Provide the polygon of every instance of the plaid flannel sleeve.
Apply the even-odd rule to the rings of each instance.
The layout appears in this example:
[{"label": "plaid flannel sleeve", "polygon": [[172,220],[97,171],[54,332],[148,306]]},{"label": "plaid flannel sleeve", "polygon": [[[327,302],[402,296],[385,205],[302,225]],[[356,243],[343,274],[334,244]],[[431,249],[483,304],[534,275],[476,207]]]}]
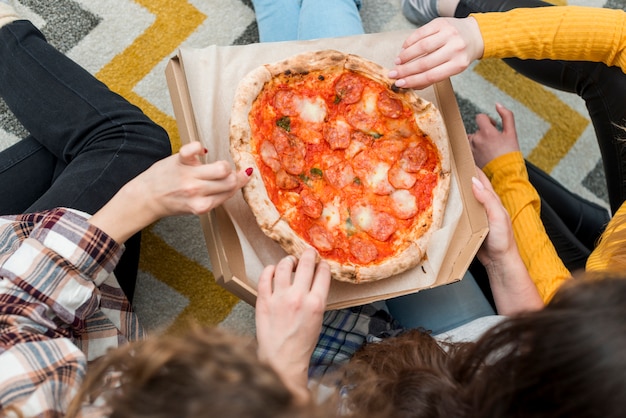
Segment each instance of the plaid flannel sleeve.
[{"label": "plaid flannel sleeve", "polygon": [[309,378],[318,378],[348,362],[352,356],[366,341],[370,341],[375,338],[382,338],[395,335],[403,330],[397,321],[393,319],[386,309],[384,302],[380,302],[343,309],[327,311],[324,316],[321,333],[311,358],[309,373]]},{"label": "plaid flannel sleeve", "polygon": [[122,248],[101,231],[89,224],[85,214],[65,209],[55,210],[12,218],[3,218],[0,222],[0,371],[0,416],[10,406],[18,408],[24,416],[60,416],[82,381],[87,363],[85,355],[72,340],[85,331],[86,322],[99,310],[100,293],[97,286],[109,276],[121,254]]}]

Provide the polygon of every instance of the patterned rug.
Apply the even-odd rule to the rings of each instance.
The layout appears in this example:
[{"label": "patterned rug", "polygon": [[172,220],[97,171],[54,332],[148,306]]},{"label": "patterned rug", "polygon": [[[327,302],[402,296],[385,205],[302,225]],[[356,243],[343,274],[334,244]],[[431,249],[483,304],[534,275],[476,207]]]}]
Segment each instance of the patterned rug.
[{"label": "patterned rug", "polygon": [[[40,28],[51,43],[94,74],[111,88],[142,108],[146,113],[169,132],[175,151],[180,147],[180,141],[164,76],[164,67],[180,46],[238,45],[259,42],[254,12],[249,0],[20,0],[18,10]],[[481,111],[497,118],[493,104],[499,102],[514,110],[522,149],[528,159],[552,174],[568,187],[586,198],[606,206],[606,188],[594,134],[583,103],[578,97],[545,88],[520,76],[498,60],[487,60],[473,65],[471,70],[454,77],[452,81],[467,131],[475,130],[474,116]],[[144,325],[150,330],[178,328],[191,319],[207,324],[218,324],[242,333],[253,333],[253,309],[216,285],[198,220],[192,216],[162,220],[148,229],[143,236],[140,275],[135,296],[135,307]],[[365,0],[361,15],[367,33],[414,28],[400,13],[400,0]],[[26,132],[2,104],[0,110],[0,149],[20,139]],[[578,0],[570,3],[598,7],[624,8],[623,1]]]}]

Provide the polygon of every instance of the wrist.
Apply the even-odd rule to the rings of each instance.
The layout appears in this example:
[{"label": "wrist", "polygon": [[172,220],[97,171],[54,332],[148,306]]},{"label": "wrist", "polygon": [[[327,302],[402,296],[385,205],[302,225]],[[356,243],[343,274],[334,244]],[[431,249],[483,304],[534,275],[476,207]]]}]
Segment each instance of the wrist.
[{"label": "wrist", "polygon": [[112,199],[89,219],[89,222],[103,231],[119,243],[123,243],[132,236],[155,221],[159,219],[145,195],[145,192],[137,188],[134,182],[130,181],[114,195]]}]

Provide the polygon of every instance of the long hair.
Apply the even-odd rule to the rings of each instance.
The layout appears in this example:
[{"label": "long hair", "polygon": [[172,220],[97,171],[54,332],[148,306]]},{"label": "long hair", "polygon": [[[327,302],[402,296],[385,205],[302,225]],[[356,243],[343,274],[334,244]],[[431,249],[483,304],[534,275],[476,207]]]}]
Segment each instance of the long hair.
[{"label": "long hair", "polygon": [[[348,383],[351,375],[350,367],[356,367],[356,374],[363,382],[368,375],[371,382],[365,387],[355,380],[349,396],[352,416],[359,416],[369,410],[359,408],[362,404],[377,416],[400,417],[573,417],[622,417],[626,397],[626,280],[622,277],[587,278],[573,280],[560,289],[545,309],[509,318],[490,330],[474,343],[455,344],[442,350],[429,335],[411,333],[401,337],[399,347],[394,339],[366,346],[347,370]],[[411,344],[424,344],[421,349],[409,354]],[[366,370],[362,366],[370,360],[375,360]],[[414,353],[421,359],[411,358]]]},{"label": "long hair", "polygon": [[78,416],[80,409],[96,399],[103,400],[110,411],[110,418],[168,417],[189,418],[212,416],[246,418],[295,417],[313,415],[311,406],[304,407],[297,404],[294,397],[271,367],[259,361],[256,355],[256,347],[249,340],[218,329],[209,329],[195,326],[182,335],[161,335],[132,343],[108,353],[89,370],[83,387],[72,403],[67,416],[71,417]]}]

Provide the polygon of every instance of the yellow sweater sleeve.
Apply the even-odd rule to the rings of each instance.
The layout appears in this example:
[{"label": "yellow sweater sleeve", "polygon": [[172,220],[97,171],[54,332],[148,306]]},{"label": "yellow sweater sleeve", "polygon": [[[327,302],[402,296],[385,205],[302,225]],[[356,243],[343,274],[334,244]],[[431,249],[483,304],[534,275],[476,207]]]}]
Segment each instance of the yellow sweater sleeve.
[{"label": "yellow sweater sleeve", "polygon": [[512,152],[503,155],[489,162],[483,169],[508,212],[511,218],[515,238],[522,258],[544,302],[548,301],[556,290],[564,281],[569,279],[571,275],[558,256],[555,249],[546,232],[540,217],[540,197],[529,181],[523,157],[522,152]]},{"label": "yellow sweater sleeve", "polygon": [[554,6],[548,7],[514,9],[506,12],[478,13],[471,15],[477,20],[484,43],[484,51],[483,58],[505,58],[578,60],[603,62],[610,66],[619,66],[626,73],[626,33],[625,28],[626,14],[623,10],[577,6]]},{"label": "yellow sweater sleeve", "polygon": [[626,203],[624,203],[613,216],[609,222],[598,244],[589,257],[586,264],[586,271],[593,272],[619,272],[623,273],[626,269]]}]

